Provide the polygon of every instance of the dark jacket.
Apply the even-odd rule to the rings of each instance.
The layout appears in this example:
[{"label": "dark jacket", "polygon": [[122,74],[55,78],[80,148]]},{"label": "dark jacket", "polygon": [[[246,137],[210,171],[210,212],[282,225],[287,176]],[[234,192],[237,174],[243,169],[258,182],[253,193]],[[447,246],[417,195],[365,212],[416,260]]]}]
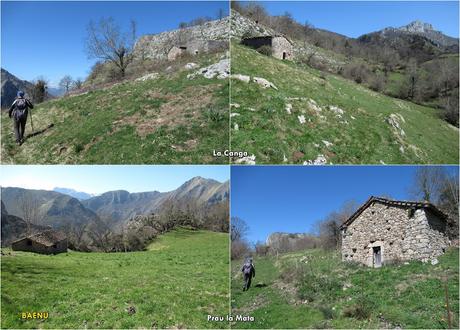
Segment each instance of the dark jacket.
[{"label": "dark jacket", "polygon": [[[8,113],[10,118],[11,118],[12,114],[16,108],[16,104],[19,99],[22,99],[18,97],[15,100],[12,104],[10,108]],[[33,109],[33,105],[30,100],[26,99],[25,98],[26,104],[26,113],[30,107],[30,109]]]},{"label": "dark jacket", "polygon": [[255,268],[253,264],[248,262],[246,262],[243,266],[241,270],[245,276],[255,277]]}]

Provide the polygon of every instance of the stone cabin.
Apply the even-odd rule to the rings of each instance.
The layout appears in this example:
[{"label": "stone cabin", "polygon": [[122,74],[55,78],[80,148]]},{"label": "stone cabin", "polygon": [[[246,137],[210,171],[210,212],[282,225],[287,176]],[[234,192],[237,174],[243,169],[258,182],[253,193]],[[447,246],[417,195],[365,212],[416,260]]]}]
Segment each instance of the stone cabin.
[{"label": "stone cabin", "polygon": [[436,258],[444,253],[450,243],[446,234],[447,224],[447,217],[433,205],[427,202],[396,201],[372,196],[352,215],[341,225],[342,245],[342,261],[354,261],[372,267],[379,267],[387,263],[398,261],[416,260],[437,262]]},{"label": "stone cabin", "polygon": [[203,53],[207,53],[228,47],[227,43],[225,41],[213,40],[191,40],[187,42],[174,45],[168,52],[167,57],[169,61],[174,61],[179,57],[185,54],[193,55],[197,55]]},{"label": "stone cabin", "polygon": [[17,240],[12,243],[12,249],[15,251],[23,251],[39,253],[44,254],[55,254],[65,252],[67,252],[68,243],[67,238],[63,233],[53,230],[48,230]]},{"label": "stone cabin", "polygon": [[292,43],[289,39],[284,36],[279,35],[277,36],[266,36],[246,38],[242,39],[241,43],[252,48],[257,49],[263,46],[268,46],[271,48],[273,57],[284,60],[293,60],[293,47]]}]

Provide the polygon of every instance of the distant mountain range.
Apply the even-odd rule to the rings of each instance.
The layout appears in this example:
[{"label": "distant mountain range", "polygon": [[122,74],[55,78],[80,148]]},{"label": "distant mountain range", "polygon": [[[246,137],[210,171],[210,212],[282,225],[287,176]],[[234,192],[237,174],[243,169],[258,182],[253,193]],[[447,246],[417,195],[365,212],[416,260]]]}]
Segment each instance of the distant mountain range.
[{"label": "distant mountain range", "polygon": [[50,226],[57,229],[60,229],[73,226],[80,226],[89,224],[93,224],[99,228],[104,226],[98,215],[81,204],[79,200],[68,195],[53,191],[41,190],[35,190],[11,187],[2,188],[1,202],[2,200],[8,213],[26,220],[29,213],[35,213],[38,222],[42,225]]},{"label": "distant mountain range", "polygon": [[76,190],[68,188],[55,187],[53,190],[53,191],[68,195],[77,199],[81,201],[84,200],[88,199],[95,196],[94,194],[89,194],[85,192],[76,191]]},{"label": "distant mountain range", "polygon": [[[24,233],[24,221],[31,208],[35,209],[36,217],[40,226],[49,226],[53,228],[65,230],[75,226],[89,226],[89,228],[99,229],[108,228],[116,231],[119,225],[126,223],[135,215],[147,215],[161,211],[163,207],[167,207],[167,202],[171,200],[182,205],[189,203],[194,207],[201,207],[218,203],[227,202],[229,197],[228,182],[223,183],[210,179],[195,177],[185,183],[175,190],[168,192],[160,192],[156,191],[136,193],[130,193],[124,190],[110,191],[98,196],[93,196],[65,188],[55,188],[55,191],[37,190],[9,187],[1,189],[2,212],[8,215],[8,221],[3,221],[2,215],[2,237],[10,241],[12,236],[17,237]],[[79,200],[77,196],[81,198],[91,196],[87,199]]]},{"label": "distant mountain range", "polygon": [[223,183],[210,179],[195,177],[185,183],[175,190],[168,192],[163,192],[154,191],[150,192],[132,193],[122,190],[107,192],[98,196],[82,201],[83,205],[97,214],[103,219],[107,219],[115,225],[123,222],[136,215],[143,214],[150,214],[160,211],[165,202],[171,199],[181,204],[193,202],[197,206],[202,206],[216,204],[228,200],[228,182]]}]

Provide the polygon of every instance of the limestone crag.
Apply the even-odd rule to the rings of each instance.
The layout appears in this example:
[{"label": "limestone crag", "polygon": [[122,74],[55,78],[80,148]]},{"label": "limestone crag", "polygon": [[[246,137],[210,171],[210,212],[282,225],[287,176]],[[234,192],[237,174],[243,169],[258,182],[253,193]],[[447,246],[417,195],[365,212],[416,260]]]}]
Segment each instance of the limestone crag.
[{"label": "limestone crag", "polygon": [[250,19],[243,16],[236,11],[232,11],[231,24],[231,37],[239,39],[243,37],[252,37],[273,36],[277,34],[274,30],[257,23]]},{"label": "limestone crag", "polygon": [[167,59],[169,53],[174,46],[180,49],[186,49],[196,54],[196,52],[207,52],[218,47],[228,47],[228,41],[230,33],[229,28],[229,17],[221,19],[207,22],[201,25],[150,35],[145,35],[139,38],[136,43],[134,49],[134,53],[137,58],[160,59]]}]

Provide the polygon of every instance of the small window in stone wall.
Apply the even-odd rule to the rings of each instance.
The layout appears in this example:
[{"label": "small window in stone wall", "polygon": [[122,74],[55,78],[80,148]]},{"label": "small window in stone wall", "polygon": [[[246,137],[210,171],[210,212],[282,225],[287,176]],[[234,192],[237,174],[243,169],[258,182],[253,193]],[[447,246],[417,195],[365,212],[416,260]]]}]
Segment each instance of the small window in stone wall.
[{"label": "small window in stone wall", "polygon": [[408,209],[408,216],[409,218],[413,218],[415,213],[415,209],[411,208],[412,209]]},{"label": "small window in stone wall", "polygon": [[352,249],[353,253],[354,253],[358,250],[355,248]]},{"label": "small window in stone wall", "polygon": [[27,240],[27,244],[28,246],[32,246],[32,241],[31,240]]}]

